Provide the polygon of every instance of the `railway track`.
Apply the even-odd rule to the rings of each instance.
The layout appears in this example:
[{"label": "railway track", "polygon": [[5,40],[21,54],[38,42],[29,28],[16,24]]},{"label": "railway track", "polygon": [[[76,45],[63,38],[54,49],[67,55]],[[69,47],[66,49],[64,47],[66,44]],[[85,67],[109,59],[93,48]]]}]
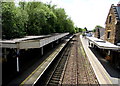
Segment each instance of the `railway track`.
[{"label": "railway track", "polygon": [[[85,75],[86,78],[85,81],[83,80],[85,84],[87,84],[87,85],[92,85],[92,84],[95,84],[96,86],[99,86],[99,83],[93,70],[92,67],[89,61],[87,56],[86,55],[82,46],[81,42],[78,43],[80,47],[78,48],[78,52],[79,52],[81,59],[81,63],[79,62],[78,63],[80,63],[79,65],[79,67],[81,64],[84,64],[84,65],[82,65],[82,67],[85,72],[82,74]],[[80,39],[78,39],[80,41]],[[81,83],[80,81],[79,83]],[[80,61],[80,60],[77,60]],[[79,58],[80,59],[80,58]],[[79,69],[79,68],[78,68]]]},{"label": "railway track", "polygon": [[77,34],[73,39],[73,44],[71,48],[71,54],[69,58],[65,73],[62,83],[63,86],[67,84],[68,85],[90,85],[88,86],[95,84],[93,85],[99,86],[99,85],[98,81],[96,77],[89,61],[88,62],[88,58],[87,58],[85,53],[82,47],[82,45],[80,41],[79,34]]},{"label": "railway track", "polygon": [[79,34],[76,34],[65,47],[63,51],[61,53],[53,63],[47,71],[45,75],[44,73],[43,79],[45,79],[46,79],[44,84],[41,83],[45,81],[43,80],[42,81],[42,77],[40,81],[39,79],[40,82],[35,86],[39,85],[46,86],[54,86],[75,85],[90,85],[88,86],[95,84],[93,85],[99,86],[99,85],[98,81],[96,77],[89,61],[82,47],[82,45],[80,41]]},{"label": "railway track", "polygon": [[64,74],[66,66],[65,66],[67,63],[68,58],[70,54],[70,48],[71,46],[69,42],[65,49],[60,58],[53,71],[51,74],[51,75],[48,80],[46,84],[46,86],[60,85],[62,83],[62,79],[64,76]]}]

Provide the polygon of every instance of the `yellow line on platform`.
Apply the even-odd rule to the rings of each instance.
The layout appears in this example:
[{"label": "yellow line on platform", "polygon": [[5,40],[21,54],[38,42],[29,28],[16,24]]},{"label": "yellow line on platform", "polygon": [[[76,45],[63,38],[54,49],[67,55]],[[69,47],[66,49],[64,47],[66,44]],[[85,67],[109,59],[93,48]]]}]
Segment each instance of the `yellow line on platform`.
[{"label": "yellow line on platform", "polygon": [[38,70],[41,66],[42,64],[43,66],[43,63],[47,62],[45,61],[37,67],[25,80],[20,84],[20,86],[24,85],[27,80]]},{"label": "yellow line on platform", "polygon": [[[58,53],[58,49],[57,48],[55,53],[54,51],[50,56],[49,54],[48,58],[43,61],[31,74],[18,86],[23,86],[28,79],[41,67],[51,56],[52,58],[57,51]],[[61,48],[60,46],[59,48]]]}]

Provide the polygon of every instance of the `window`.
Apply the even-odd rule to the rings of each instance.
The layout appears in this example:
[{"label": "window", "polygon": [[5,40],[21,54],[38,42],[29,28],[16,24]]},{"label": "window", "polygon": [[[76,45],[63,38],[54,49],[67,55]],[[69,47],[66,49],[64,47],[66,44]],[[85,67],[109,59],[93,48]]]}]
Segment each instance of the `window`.
[{"label": "window", "polygon": [[113,16],[109,16],[109,23],[111,23],[112,17]]},{"label": "window", "polygon": [[107,33],[107,38],[110,38],[110,32]]}]

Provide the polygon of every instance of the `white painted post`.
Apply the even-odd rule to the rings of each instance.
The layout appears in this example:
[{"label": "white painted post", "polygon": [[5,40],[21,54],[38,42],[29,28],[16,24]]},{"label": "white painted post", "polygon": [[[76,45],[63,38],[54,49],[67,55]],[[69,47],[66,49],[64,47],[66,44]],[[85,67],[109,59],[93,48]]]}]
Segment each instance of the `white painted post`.
[{"label": "white painted post", "polygon": [[17,49],[17,72],[19,72],[19,49]]},{"label": "white painted post", "polygon": [[108,55],[110,55],[110,50],[108,50]]},{"label": "white painted post", "polygon": [[43,55],[43,47],[41,47],[41,55]]}]

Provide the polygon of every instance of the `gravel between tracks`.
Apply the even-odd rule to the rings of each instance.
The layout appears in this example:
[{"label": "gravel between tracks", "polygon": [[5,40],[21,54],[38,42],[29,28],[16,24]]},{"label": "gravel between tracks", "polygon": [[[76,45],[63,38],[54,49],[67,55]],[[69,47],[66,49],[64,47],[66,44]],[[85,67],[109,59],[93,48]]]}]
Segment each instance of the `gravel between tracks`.
[{"label": "gravel between tracks", "polygon": [[88,59],[85,54],[84,49],[83,51],[82,45],[80,41],[79,34],[77,34],[76,37],[73,38],[72,42],[71,53],[67,63],[66,70],[64,74],[64,76],[62,80],[63,80],[62,83],[62,85],[84,85],[82,84],[87,85],[93,85],[93,84],[97,86],[99,84],[97,79],[92,68]]}]

